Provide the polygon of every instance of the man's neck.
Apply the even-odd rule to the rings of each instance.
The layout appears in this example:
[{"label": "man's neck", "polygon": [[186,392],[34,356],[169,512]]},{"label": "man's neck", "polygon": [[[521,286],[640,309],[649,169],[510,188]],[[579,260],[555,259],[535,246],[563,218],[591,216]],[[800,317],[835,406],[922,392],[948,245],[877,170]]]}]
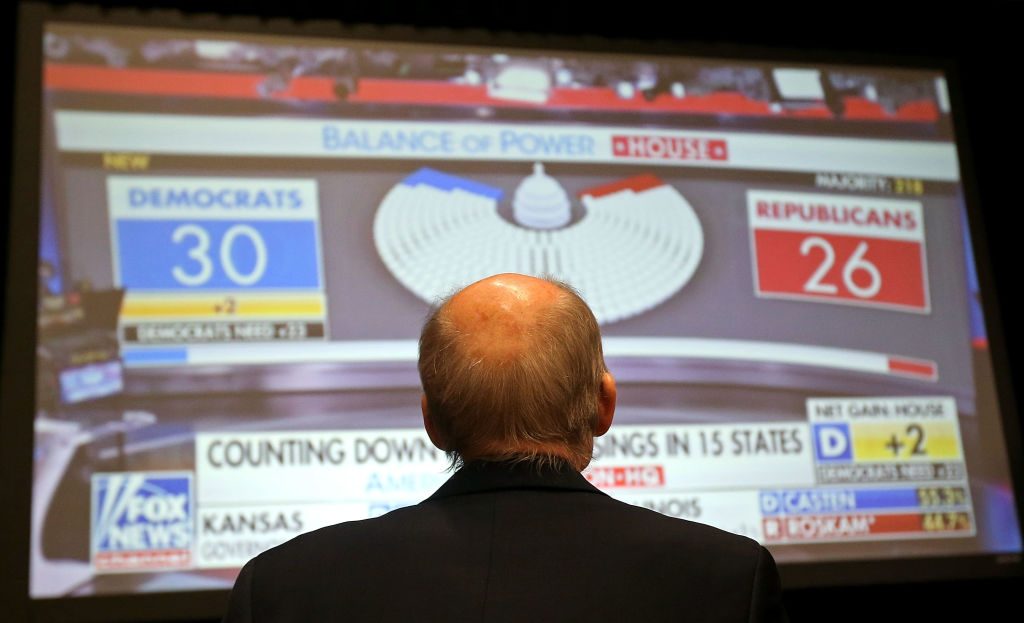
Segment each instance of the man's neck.
[{"label": "man's neck", "polygon": [[521,468],[542,471],[555,471],[559,472],[566,471],[581,472],[568,457],[558,454],[531,454],[510,454],[483,456],[463,457],[462,468],[484,469],[502,466],[511,469]]}]

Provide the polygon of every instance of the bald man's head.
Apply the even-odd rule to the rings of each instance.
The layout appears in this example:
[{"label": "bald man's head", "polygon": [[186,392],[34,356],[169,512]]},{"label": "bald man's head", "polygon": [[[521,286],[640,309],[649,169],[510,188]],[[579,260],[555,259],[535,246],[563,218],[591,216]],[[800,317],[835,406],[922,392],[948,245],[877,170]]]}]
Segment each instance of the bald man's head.
[{"label": "bald man's head", "polygon": [[496,362],[513,361],[535,350],[539,332],[537,326],[542,316],[568,294],[552,282],[516,274],[503,274],[474,283],[451,297],[444,311],[452,327],[460,336],[460,344],[470,358]]},{"label": "bald man's head", "polygon": [[598,326],[589,308],[571,288],[558,282],[514,274],[501,274],[473,283],[441,303],[425,324],[420,341],[419,369],[424,391],[424,419],[433,440],[457,462],[479,459],[494,460],[524,459],[542,461],[557,457],[568,460],[581,469],[590,461],[594,436],[607,430],[614,407],[614,383],[604,365]]}]

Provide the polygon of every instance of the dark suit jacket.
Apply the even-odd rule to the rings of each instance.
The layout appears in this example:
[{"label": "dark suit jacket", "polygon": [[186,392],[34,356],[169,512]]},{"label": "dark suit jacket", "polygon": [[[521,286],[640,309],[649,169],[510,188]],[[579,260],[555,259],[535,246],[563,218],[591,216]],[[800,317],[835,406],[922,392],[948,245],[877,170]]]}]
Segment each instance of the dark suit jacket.
[{"label": "dark suit jacket", "polygon": [[378,518],[339,524],[302,535],[253,559],[242,569],[232,592],[226,622],[411,621],[580,621],[590,623],[602,621],[784,621],[777,568],[770,554],[754,541],[703,525],[674,518],[614,500],[594,487],[571,468],[539,470],[526,464],[476,463],[461,468],[434,495],[416,506],[399,509]]}]

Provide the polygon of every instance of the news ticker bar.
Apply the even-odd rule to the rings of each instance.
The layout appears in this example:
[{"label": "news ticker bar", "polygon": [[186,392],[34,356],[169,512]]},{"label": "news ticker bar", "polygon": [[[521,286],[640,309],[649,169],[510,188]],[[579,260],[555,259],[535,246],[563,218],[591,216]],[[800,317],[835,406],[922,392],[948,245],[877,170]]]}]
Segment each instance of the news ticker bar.
[{"label": "news ticker bar", "polygon": [[[698,521],[770,544],[816,543],[973,536],[976,528],[956,422],[955,401],[945,397],[909,397],[905,398],[817,399],[808,401],[808,421],[771,424],[621,426],[595,441],[595,461],[583,474],[593,484],[615,498],[671,516]],[[382,430],[291,434],[201,434],[196,439],[198,494],[202,522],[197,542],[198,566],[238,566],[263,546],[256,539],[222,527],[274,519],[281,527],[277,536],[263,534],[260,538],[286,540],[298,533],[285,530],[285,524],[318,527],[332,516],[355,518],[373,516],[426,499],[443,481],[446,462],[421,430]],[[821,477],[821,468],[867,468],[866,478],[838,486]],[[331,510],[313,503],[327,486],[338,498]],[[900,450],[920,432],[930,440],[909,454]],[[871,478],[880,465],[908,477],[892,482],[884,474]],[[278,486],[260,488],[270,470]],[[941,437],[954,425],[955,444]],[[891,431],[889,440],[878,436],[883,429]],[[931,437],[939,441],[932,451]]]},{"label": "news ticker bar", "polygon": [[[961,537],[975,534],[976,526],[953,398],[946,397],[810,399],[807,403],[807,420],[773,423],[620,426],[595,440],[594,461],[583,474],[590,483],[617,499],[672,516],[702,522],[771,544]],[[93,476],[92,552],[95,571],[109,573],[148,569],[238,567],[256,554],[304,532],[338,522],[376,516],[426,499],[448,479],[447,460],[420,429],[378,429],[368,430],[240,432],[200,432],[195,437],[195,472],[102,473]],[[839,485],[821,476],[823,468],[863,469],[861,479]],[[882,465],[908,477],[895,481],[875,472]]]},{"label": "news ticker bar", "polygon": [[[624,425],[595,440],[594,461],[585,476],[597,487],[656,491],[794,488],[833,484],[821,475],[823,468],[845,469],[863,476],[848,482],[867,486],[893,482],[887,472],[875,473],[879,467],[891,467],[901,484],[917,481],[928,484],[963,481],[966,475],[954,400],[947,397],[848,399],[851,404],[873,404],[881,410],[849,420],[732,424]],[[435,478],[447,468],[447,459],[418,428],[290,432],[199,433],[196,437],[197,498],[200,503],[249,504],[323,501],[324,490],[329,490],[338,502],[390,494],[375,481],[386,464],[389,481],[399,482],[417,496],[431,491],[439,484]],[[270,473],[276,486],[265,485]],[[927,405],[937,409],[929,414],[923,410]]]},{"label": "news ticker bar", "polygon": [[[808,399],[808,419],[773,423],[660,425],[624,425],[595,440],[594,460],[586,475],[595,486],[616,489],[655,490],[708,490],[819,486],[832,482],[821,477],[822,468],[856,470],[865,477],[848,481],[867,485],[893,482],[888,473],[874,474],[879,467],[892,468],[901,481],[927,483],[961,481],[966,478],[955,401],[950,397]],[[376,482],[381,464],[390,467],[389,479],[418,494],[428,493],[439,484],[433,477],[447,467],[446,459],[419,428],[293,432],[237,433],[199,433],[196,438],[196,470],[199,477],[198,500],[225,504],[266,503],[281,501],[305,502],[321,499],[325,482],[340,502],[386,492]],[[268,489],[260,484],[270,470],[281,487]]]},{"label": "news ticker bar", "polygon": [[959,181],[959,165],[955,145],[950,142],[840,138],[690,130],[640,129],[633,127],[426,121],[362,121],[356,120],[261,118],[230,116],[154,114],[60,110],[54,113],[58,148],[65,152],[124,152],[236,156],[323,157],[377,159],[612,163],[803,172],[837,171],[937,181]]}]

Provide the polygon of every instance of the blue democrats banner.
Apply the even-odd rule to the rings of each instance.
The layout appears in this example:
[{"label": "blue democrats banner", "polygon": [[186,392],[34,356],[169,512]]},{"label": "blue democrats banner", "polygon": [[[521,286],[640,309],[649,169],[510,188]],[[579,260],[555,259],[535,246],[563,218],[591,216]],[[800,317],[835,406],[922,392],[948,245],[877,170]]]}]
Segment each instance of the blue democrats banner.
[{"label": "blue democrats banner", "polygon": [[117,260],[121,285],[130,289],[153,290],[226,290],[254,288],[311,289],[321,287],[316,223],[311,221],[244,221],[210,220],[200,221],[119,219],[115,225],[119,242]]}]

